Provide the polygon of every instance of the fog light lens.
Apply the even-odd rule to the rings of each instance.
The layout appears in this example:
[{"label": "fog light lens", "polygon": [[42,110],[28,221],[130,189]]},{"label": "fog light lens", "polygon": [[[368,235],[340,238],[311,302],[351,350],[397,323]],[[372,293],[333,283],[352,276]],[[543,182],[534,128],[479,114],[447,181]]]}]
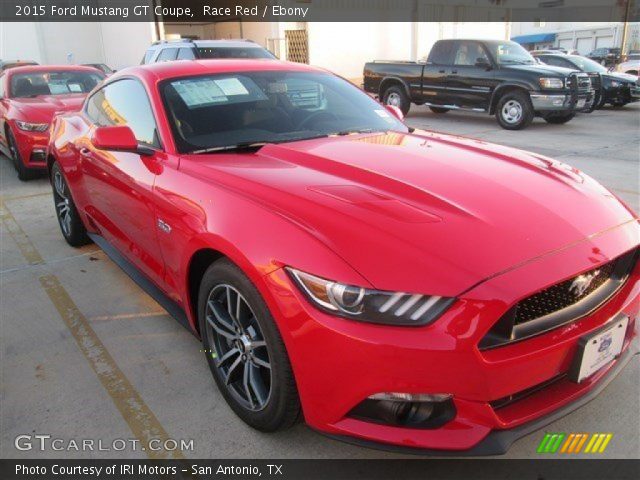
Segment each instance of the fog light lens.
[{"label": "fog light lens", "polygon": [[369,397],[350,411],[347,416],[365,421],[382,424],[414,428],[431,429],[438,428],[454,418],[456,411],[451,394],[415,394],[390,392],[376,394]]}]

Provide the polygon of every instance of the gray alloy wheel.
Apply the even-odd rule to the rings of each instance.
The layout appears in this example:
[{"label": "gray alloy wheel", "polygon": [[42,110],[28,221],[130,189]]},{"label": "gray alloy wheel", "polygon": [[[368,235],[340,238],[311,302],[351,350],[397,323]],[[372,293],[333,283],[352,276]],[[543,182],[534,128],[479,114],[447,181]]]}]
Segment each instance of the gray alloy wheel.
[{"label": "gray alloy wheel", "polygon": [[54,196],[56,212],[63,233],[65,237],[70,237],[72,232],[72,223],[70,199],[65,182],[60,171],[56,170],[53,175]]},{"label": "gray alloy wheel", "polygon": [[270,360],[266,342],[255,315],[245,298],[233,287],[227,284],[221,284],[214,287],[210,292],[205,309],[206,321],[205,326],[208,342],[212,350],[211,355],[229,393],[245,408],[252,411],[261,411],[267,404],[271,395],[272,377]]},{"label": "gray alloy wheel", "polygon": [[87,244],[91,242],[87,234],[87,232],[74,203],[70,190],[59,164],[55,161],[51,167],[51,179],[55,212],[64,238],[69,245],[75,247],[79,247]]}]

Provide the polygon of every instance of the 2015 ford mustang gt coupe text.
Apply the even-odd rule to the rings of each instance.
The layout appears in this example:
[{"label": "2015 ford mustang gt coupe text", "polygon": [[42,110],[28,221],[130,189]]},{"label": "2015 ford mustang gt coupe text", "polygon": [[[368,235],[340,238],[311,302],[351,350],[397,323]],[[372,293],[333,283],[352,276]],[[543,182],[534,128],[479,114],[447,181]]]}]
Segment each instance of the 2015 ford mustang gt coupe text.
[{"label": "2015 ford mustang gt coupe text", "polygon": [[578,170],[545,157],[479,141],[407,128],[396,108],[382,106],[342,78],[305,65],[249,60],[164,62],[123,70],[110,77],[89,95],[81,112],[58,115],[53,125],[48,160],[57,216],[66,241],[74,247],[93,240],[171,313],[202,339],[206,358],[223,397],[242,420],[261,431],[286,428],[302,417],[315,430],[349,441],[424,452],[445,450],[465,454],[502,454],[513,441],[587,402],[606,386],[636,350],[640,298],[639,225],[637,216],[610,192]]}]

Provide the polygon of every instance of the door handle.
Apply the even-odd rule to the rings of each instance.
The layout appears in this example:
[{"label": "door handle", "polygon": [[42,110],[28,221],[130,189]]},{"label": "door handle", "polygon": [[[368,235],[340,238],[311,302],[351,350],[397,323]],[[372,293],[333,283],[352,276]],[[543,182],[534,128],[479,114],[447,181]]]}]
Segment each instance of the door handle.
[{"label": "door handle", "polygon": [[439,70],[438,73],[444,74],[445,72],[444,68],[443,70]]},{"label": "door handle", "polygon": [[457,70],[453,70],[452,69],[451,74],[456,74],[459,72]]}]

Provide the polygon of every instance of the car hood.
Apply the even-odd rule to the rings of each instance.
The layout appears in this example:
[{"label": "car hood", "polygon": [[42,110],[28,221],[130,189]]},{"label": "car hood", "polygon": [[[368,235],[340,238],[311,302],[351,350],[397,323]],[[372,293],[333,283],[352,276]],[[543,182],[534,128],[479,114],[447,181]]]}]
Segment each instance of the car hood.
[{"label": "car hood", "polygon": [[608,191],[588,176],[573,168],[540,156],[475,140],[417,131],[413,134],[389,133],[319,139],[265,146],[254,154],[221,154],[187,157],[193,174],[223,183],[292,221],[313,234],[353,267],[376,288],[448,296],[457,295],[481,281],[544,254],[583,240],[596,233],[633,220],[634,216]]},{"label": "car hood", "polygon": [[630,74],[615,72],[609,72],[601,76],[606,77],[612,80],[621,81],[627,83],[634,83],[638,82],[638,77]]},{"label": "car hood", "polygon": [[87,94],[71,94],[69,95],[45,96],[40,96],[32,98],[13,98],[11,101],[14,107],[22,113],[24,121],[29,121],[46,123],[50,123],[55,114],[64,112],[80,110]]},{"label": "car hood", "polygon": [[529,65],[507,65],[507,67],[511,69],[520,70],[536,73],[541,75],[549,75],[553,74],[556,76],[566,77],[568,75],[576,71],[578,69],[573,69],[548,65],[534,64]]}]

